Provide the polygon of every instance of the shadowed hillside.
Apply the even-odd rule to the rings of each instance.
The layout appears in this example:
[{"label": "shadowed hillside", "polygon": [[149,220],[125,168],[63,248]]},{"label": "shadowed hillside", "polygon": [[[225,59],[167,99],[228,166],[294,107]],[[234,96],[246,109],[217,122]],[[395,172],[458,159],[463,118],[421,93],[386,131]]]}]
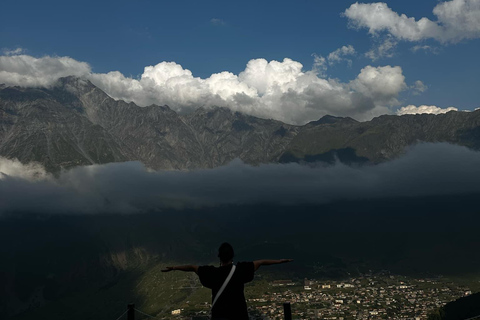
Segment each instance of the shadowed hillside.
[{"label": "shadowed hillside", "polygon": [[475,294],[461,298],[455,301],[451,302],[429,315],[428,320],[463,320],[475,317],[476,318],[480,317],[480,292]]},{"label": "shadowed hillside", "polygon": [[[42,319],[48,313],[50,319],[64,319],[64,312],[70,312],[79,300],[90,304],[87,310],[78,310],[78,318],[95,318],[94,313],[99,311],[113,314],[129,302],[136,301],[143,310],[156,314],[168,309],[191,294],[202,294],[200,290],[172,291],[171,281],[188,281],[189,277],[159,278],[161,267],[169,263],[215,263],[218,244],[225,240],[233,243],[236,249],[238,261],[287,256],[295,259],[295,263],[279,270],[286,274],[273,277],[302,279],[307,277],[340,279],[350,274],[385,269],[399,274],[414,275],[449,275],[459,277],[477,272],[480,266],[480,256],[477,249],[480,244],[480,237],[476,231],[479,220],[476,194],[471,196],[390,199],[382,201],[363,201],[336,203],[320,206],[246,206],[177,211],[173,210],[139,215],[111,215],[65,216],[28,215],[3,217],[0,226],[1,254],[3,258],[0,263],[2,313],[12,314],[40,307],[34,314]],[[29,319],[33,314],[27,313],[18,319]]]}]

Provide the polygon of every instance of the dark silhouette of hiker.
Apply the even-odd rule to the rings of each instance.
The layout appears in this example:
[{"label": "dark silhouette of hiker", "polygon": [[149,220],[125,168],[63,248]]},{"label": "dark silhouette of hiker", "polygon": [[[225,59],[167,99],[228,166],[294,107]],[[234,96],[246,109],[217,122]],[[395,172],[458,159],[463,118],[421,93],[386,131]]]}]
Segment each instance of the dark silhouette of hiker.
[{"label": "dark silhouette of hiker", "polygon": [[248,318],[247,306],[244,294],[244,284],[253,280],[255,271],[262,265],[269,265],[285,263],[293,261],[292,259],[268,260],[258,260],[251,262],[240,262],[235,265],[233,263],[234,251],[232,246],[228,243],[224,243],[219,247],[218,254],[220,261],[220,267],[189,265],[167,267],[161,272],[167,272],[177,270],[189,272],[194,272],[198,275],[202,285],[212,290],[212,319],[244,320]]}]

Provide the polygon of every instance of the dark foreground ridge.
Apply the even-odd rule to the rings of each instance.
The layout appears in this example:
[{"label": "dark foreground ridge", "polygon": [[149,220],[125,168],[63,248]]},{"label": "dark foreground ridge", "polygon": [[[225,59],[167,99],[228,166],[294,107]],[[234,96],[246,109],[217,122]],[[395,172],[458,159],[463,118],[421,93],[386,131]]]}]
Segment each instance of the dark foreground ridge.
[{"label": "dark foreground ridge", "polygon": [[475,293],[475,294],[465,297],[459,299],[455,301],[449,303],[429,315],[428,320],[469,320],[480,319],[480,293]]},{"label": "dark foreground ridge", "polygon": [[261,278],[254,281],[261,286],[250,288],[254,292],[273,291],[268,280],[289,279],[302,283],[306,279],[320,279],[322,285],[331,279],[341,283],[372,271],[388,270],[392,273],[418,278],[471,276],[477,286],[466,285],[474,292],[478,291],[479,251],[480,235],[477,231],[480,220],[478,212],[478,194],[467,196],[392,199],[335,203],[319,206],[233,206],[181,211],[173,210],[137,215],[58,215],[54,216],[30,214],[5,216],[0,219],[0,310],[7,319],[17,320],[40,319],[111,319],[113,315],[120,316],[128,302],[135,302],[138,309],[153,315],[169,313],[173,307],[188,301],[195,305],[209,301],[209,294],[192,278],[176,274],[165,278],[160,271],[166,266],[195,262],[200,265],[211,264],[219,242],[227,239],[238,248],[238,261],[249,261],[264,257],[266,252],[272,257],[289,254],[295,263],[285,265],[271,277],[262,269]]},{"label": "dark foreground ridge", "polygon": [[440,115],[426,115],[382,116],[366,122],[358,122],[350,118],[327,116],[302,126],[295,126],[269,119],[262,119],[218,107],[200,108],[188,115],[179,115],[167,106],[157,106],[139,107],[132,103],[114,100],[87,80],[72,77],[60,78],[58,84],[51,88],[25,88],[0,86],[0,156],[19,159],[23,163],[34,161],[41,163],[51,172],[82,165],[137,160],[154,169],[181,169],[210,168],[224,165],[237,158],[249,164],[279,162],[291,162],[344,161],[348,163],[377,163],[389,160],[401,154],[407,146],[421,142],[445,142],[462,145],[478,150],[480,146],[480,111],[470,112],[451,112]]}]

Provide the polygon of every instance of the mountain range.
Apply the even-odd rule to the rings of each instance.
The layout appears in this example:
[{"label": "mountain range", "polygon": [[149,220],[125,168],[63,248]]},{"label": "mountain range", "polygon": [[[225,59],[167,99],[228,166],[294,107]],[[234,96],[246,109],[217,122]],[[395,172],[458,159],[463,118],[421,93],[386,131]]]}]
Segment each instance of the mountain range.
[{"label": "mountain range", "polygon": [[[168,209],[137,215],[65,215],[10,212],[0,217],[0,313],[7,319],[85,319],[110,318],[134,300],[141,309],[154,314],[165,314],[182,301],[189,300],[196,289],[186,292],[174,289],[185,277],[179,274],[177,278],[163,277],[159,270],[167,264],[210,263],[215,260],[218,243],[229,241],[235,244],[239,259],[250,260],[268,256],[294,258],[296,263],[275,279],[296,277],[339,278],[372,270],[390,270],[397,273],[425,276],[443,274],[455,277],[477,275],[480,264],[478,223],[478,194],[466,194],[438,195],[430,197],[405,197],[340,201],[317,205],[233,205],[181,210]],[[297,162],[333,162],[377,164],[396,158],[409,146],[421,142],[446,142],[480,150],[480,111],[454,112],[438,115],[385,115],[363,123],[347,117],[325,116],[302,126],[296,126],[269,119],[262,119],[218,107],[201,107],[191,114],[179,114],[166,106],[139,107],[133,103],[114,100],[87,80],[74,77],[59,78],[57,85],[47,88],[0,87],[0,156],[19,159],[23,163],[37,161],[52,173],[75,166],[137,160],[154,169],[179,170],[222,166],[237,158],[249,164]],[[478,276],[470,281],[478,286]]]},{"label": "mountain range", "polygon": [[195,112],[188,114],[178,114],[167,106],[155,106],[140,107],[132,103],[113,99],[87,80],[71,76],[59,79],[56,85],[49,88],[29,88],[0,86],[0,156],[19,159],[23,163],[34,161],[43,164],[48,171],[57,172],[62,169],[83,165],[139,160],[151,169],[182,169],[211,168],[224,165],[237,158],[249,164],[256,165],[263,163],[286,162],[342,161],[348,163],[379,163],[400,156],[407,146],[420,142],[445,142],[462,145],[475,149],[480,149],[480,111],[468,112],[450,112],[438,115],[385,115],[366,122],[359,122],[351,118],[327,116],[302,126],[297,126],[270,119],[263,119],[218,107],[199,107]]}]

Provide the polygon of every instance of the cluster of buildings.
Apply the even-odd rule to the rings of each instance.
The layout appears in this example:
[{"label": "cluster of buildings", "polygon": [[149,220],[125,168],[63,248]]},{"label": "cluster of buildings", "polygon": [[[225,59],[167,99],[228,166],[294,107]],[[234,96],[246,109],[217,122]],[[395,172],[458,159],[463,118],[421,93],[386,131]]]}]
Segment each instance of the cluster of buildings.
[{"label": "cluster of buildings", "polygon": [[[449,302],[471,293],[470,289],[451,283],[445,282],[440,279],[411,279],[401,276],[380,274],[352,278],[346,281],[321,281],[305,279],[303,283],[292,286],[290,281],[284,281],[283,290],[276,290],[258,297],[248,299],[253,316],[262,319],[284,319],[283,304],[287,302],[291,303],[293,318],[302,319],[327,319],[336,320],[359,319],[410,319],[414,320],[427,319],[429,313]],[[271,284],[272,289],[279,286],[278,282]]]},{"label": "cluster of buildings", "polygon": [[[420,320],[427,319],[429,313],[449,302],[472,293],[469,288],[447,281],[442,278],[422,279],[414,279],[403,276],[393,275],[384,272],[377,274],[370,274],[339,281],[327,281],[306,279],[302,281],[282,280],[271,281],[261,290],[253,291],[262,293],[250,293],[247,286],[246,295],[251,319],[266,319],[271,320],[284,319],[284,303],[290,303],[293,319],[310,319],[343,320],[357,319],[372,320],[381,319]],[[196,306],[194,313],[178,309],[171,311],[171,318],[180,319],[208,319],[210,305],[208,301]]]}]

